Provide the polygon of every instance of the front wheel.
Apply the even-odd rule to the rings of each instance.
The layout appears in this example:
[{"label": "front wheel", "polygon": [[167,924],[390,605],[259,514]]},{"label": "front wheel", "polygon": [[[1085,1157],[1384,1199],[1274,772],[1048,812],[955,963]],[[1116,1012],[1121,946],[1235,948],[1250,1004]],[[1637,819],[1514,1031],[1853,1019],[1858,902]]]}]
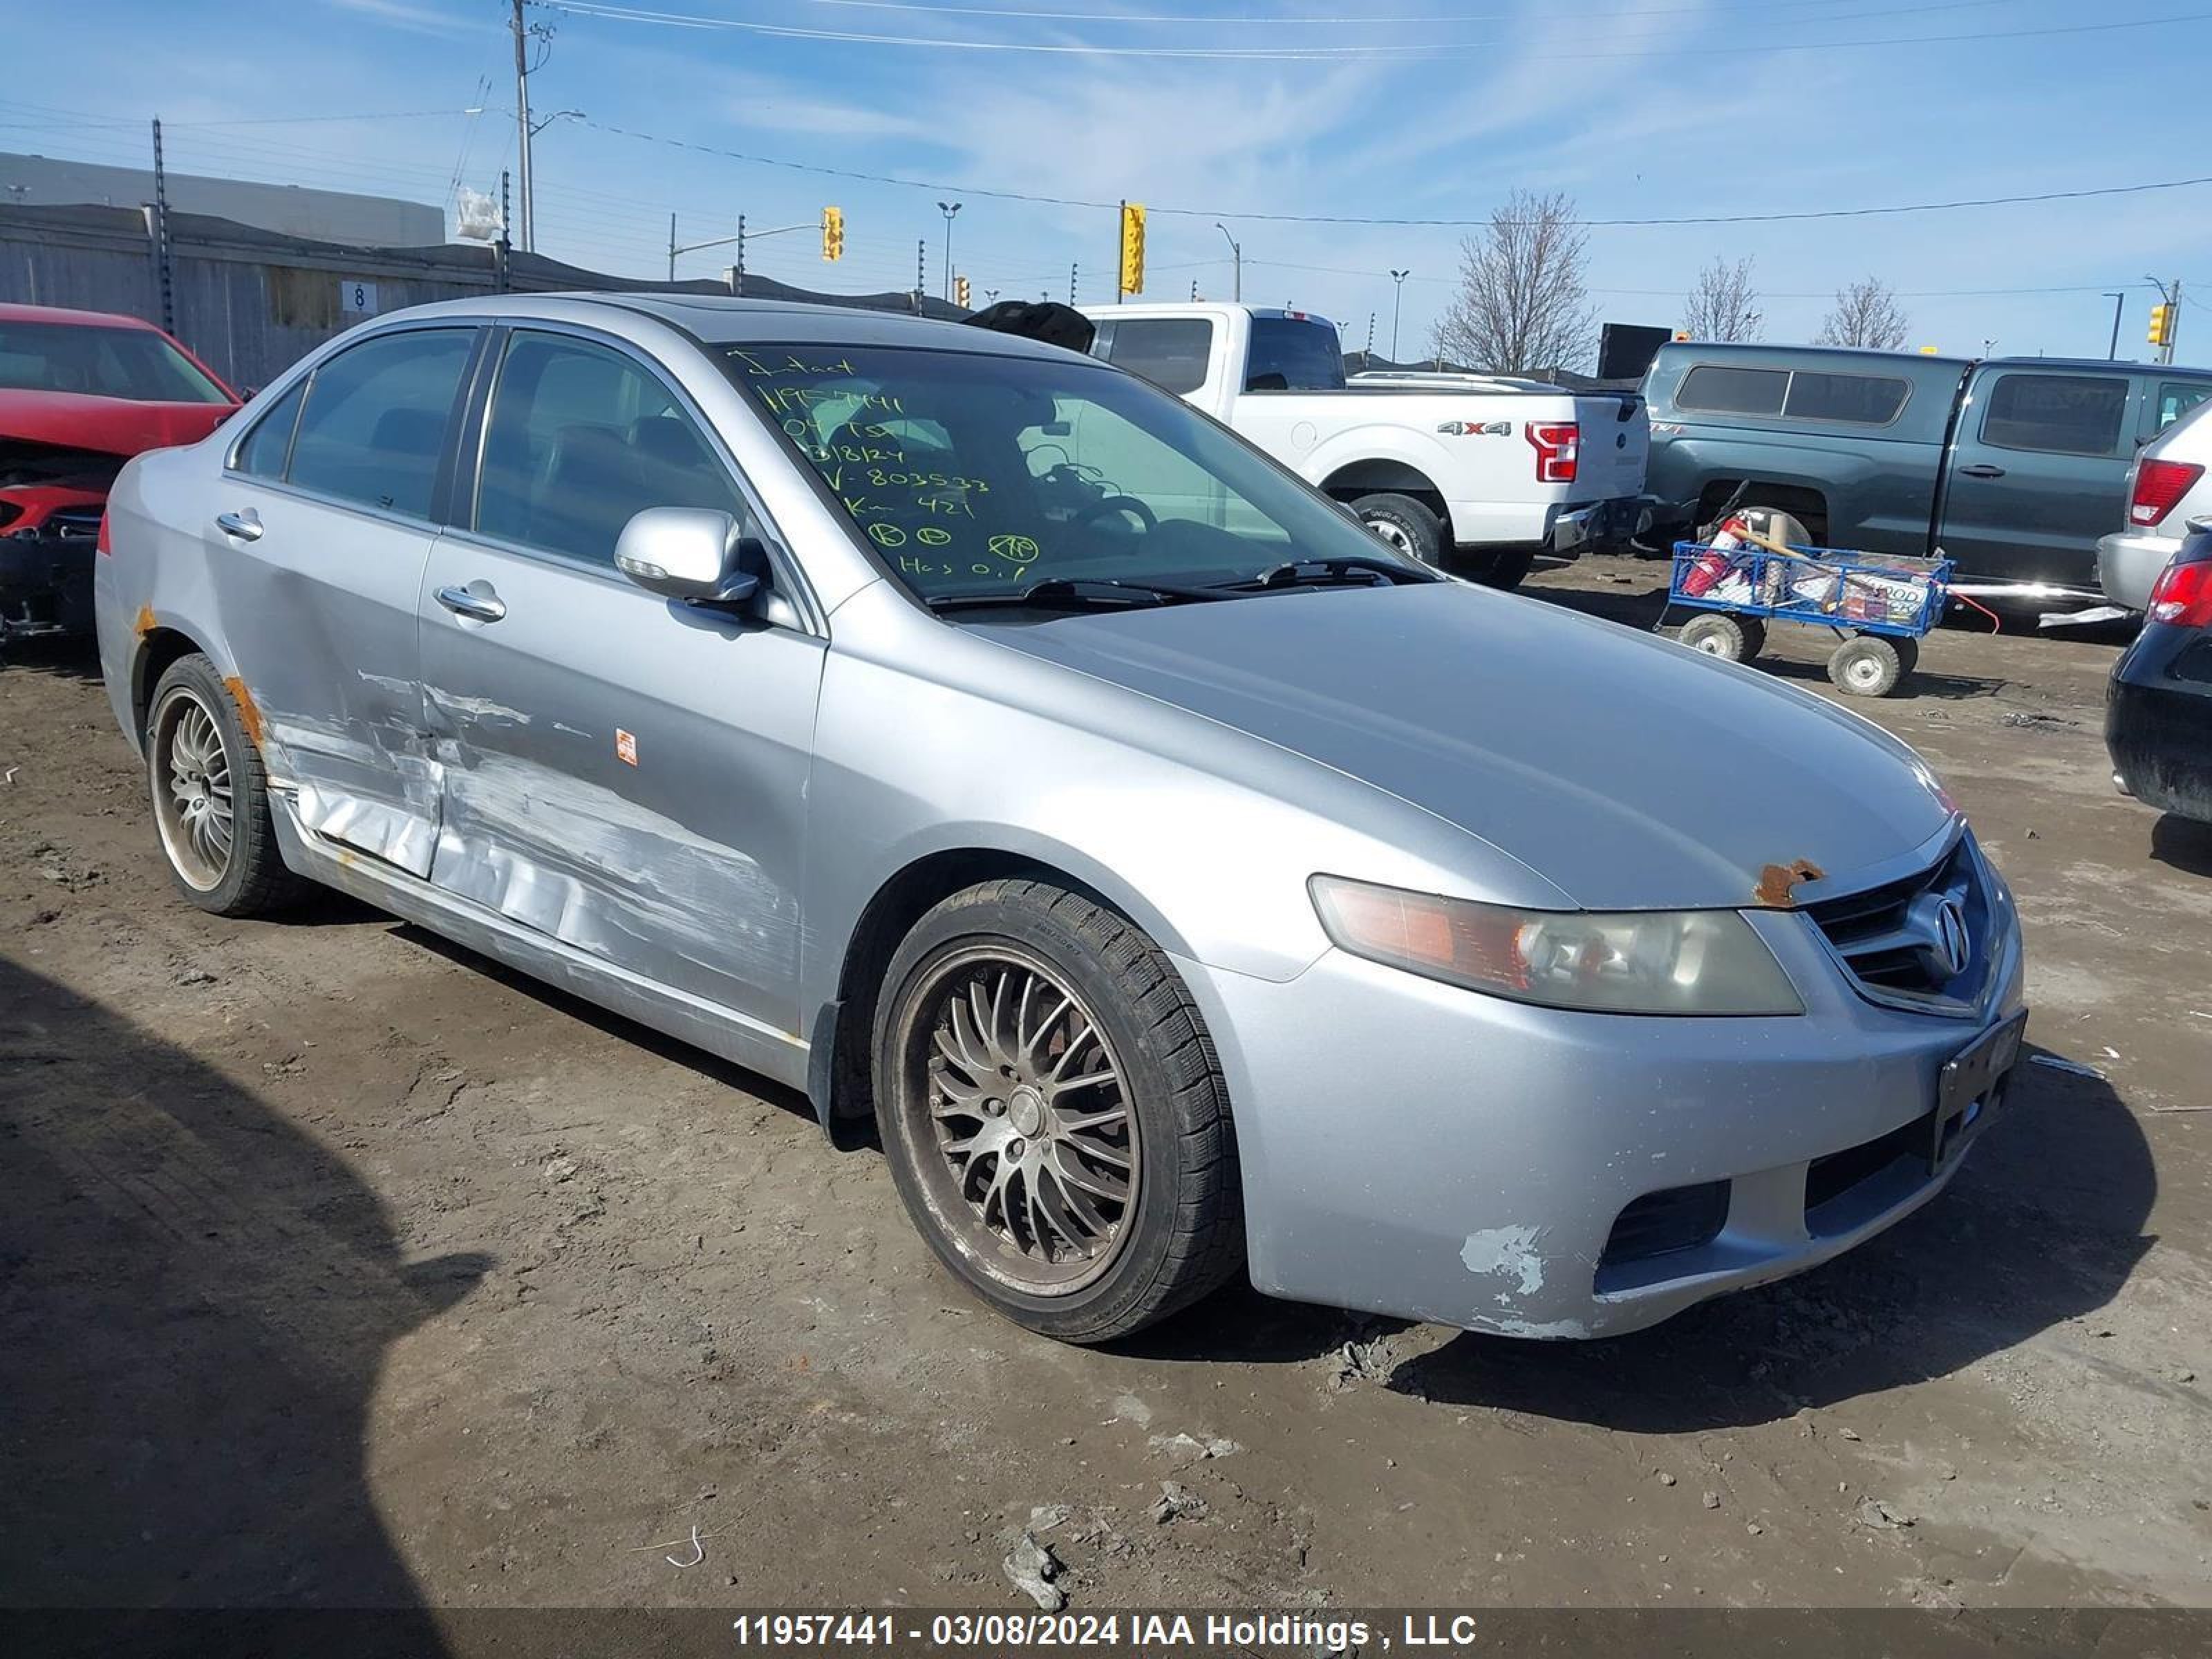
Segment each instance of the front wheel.
[{"label": "front wheel", "polygon": [[889,969],[875,1036],[874,1088],[880,1135],[902,1201],[934,1254],[975,1294],[1018,1323],[1064,1341],[1095,1344],[1130,1334],[1203,1297],[1231,1276],[1243,1260],[1242,1197],[1225,1090],[1196,1007],[1164,953],[1127,920],[1088,898],[1041,882],[1000,879],[955,894],[926,915],[900,946]]},{"label": "front wheel", "polygon": [[1729,661],[1746,662],[1756,657],[1764,648],[1766,635],[1761,619],[1711,611],[1697,617],[1682,628],[1678,636],[1679,642],[1694,650]]},{"label": "front wheel", "polygon": [[1863,634],[1846,641],[1828,659],[1828,675],[1833,684],[1846,694],[1869,697],[1886,697],[1895,690],[1910,666],[1904,647],[1909,646],[1917,661],[1917,642]]}]

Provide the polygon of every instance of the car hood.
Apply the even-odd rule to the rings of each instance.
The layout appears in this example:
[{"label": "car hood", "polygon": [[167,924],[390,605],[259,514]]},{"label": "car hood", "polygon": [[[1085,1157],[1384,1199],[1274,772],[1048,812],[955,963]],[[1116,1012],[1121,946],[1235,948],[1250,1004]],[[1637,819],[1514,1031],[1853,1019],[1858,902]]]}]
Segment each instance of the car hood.
[{"label": "car hood", "polygon": [[0,389],[0,437],[130,457],[149,449],[192,443],[206,436],[238,406],[231,404],[153,403],[70,392]]},{"label": "car hood", "polygon": [[1003,646],[1163,702],[1304,757],[1425,809],[1521,861],[1586,909],[1787,905],[1795,886],[1892,861],[1937,836],[1953,811],[1933,777],[1908,747],[1813,695],[1658,638],[1532,601],[1455,583],[1365,590],[1312,590],[1227,602],[979,625]]}]

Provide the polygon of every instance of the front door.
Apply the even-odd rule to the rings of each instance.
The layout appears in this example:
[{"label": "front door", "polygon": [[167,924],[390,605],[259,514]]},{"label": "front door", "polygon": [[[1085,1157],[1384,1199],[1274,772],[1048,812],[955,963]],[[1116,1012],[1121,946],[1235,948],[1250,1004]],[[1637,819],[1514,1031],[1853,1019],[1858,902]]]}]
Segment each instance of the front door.
[{"label": "front door", "polygon": [[2134,455],[2128,375],[2004,367],[1979,375],[1954,447],[1938,543],[1959,565],[1962,582],[1978,578],[2096,589],[2095,542],[2125,521],[2125,475]]},{"label": "front door", "polygon": [[446,442],[479,331],[446,325],[380,334],[329,357],[304,381],[258,415],[220,481],[205,532],[221,613],[238,657],[240,702],[277,780],[296,785],[296,811],[307,828],[418,875],[430,872],[439,797],[423,736],[417,676],[417,599],[440,514]]},{"label": "front door", "polygon": [[798,979],[805,794],[824,642],[809,631],[656,598],[622,578],[612,565],[617,536],[632,514],[652,506],[711,507],[751,523],[733,473],[672,381],[626,349],[574,335],[520,329],[508,337],[488,411],[474,497],[433,550],[422,598],[422,687],[443,787],[443,816],[431,878],[442,887],[647,979],[734,1011],[787,1040],[799,1036]]}]

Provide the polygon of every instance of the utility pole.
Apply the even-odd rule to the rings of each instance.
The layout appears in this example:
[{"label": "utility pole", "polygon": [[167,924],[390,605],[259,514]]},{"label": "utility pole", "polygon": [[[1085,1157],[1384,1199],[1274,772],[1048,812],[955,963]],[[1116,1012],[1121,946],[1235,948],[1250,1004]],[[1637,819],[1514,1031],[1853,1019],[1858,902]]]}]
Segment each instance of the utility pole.
[{"label": "utility pole", "polygon": [[2159,348],[2158,363],[2170,366],[2174,362],[2174,349],[2178,333],[2182,296],[2182,282],[2177,277],[2169,287],[2154,276],[2146,276],[2145,280],[2159,290],[2165,308],[2165,328],[2157,342]]},{"label": "utility pole", "polygon": [[2108,351],[2108,360],[2117,360],[2119,335],[2124,316],[2125,292],[2108,292],[2106,296],[2115,300],[2115,306],[2110,346]]},{"label": "utility pole", "polygon": [[528,29],[525,19],[525,0],[513,0],[510,26],[514,39],[516,88],[517,136],[521,204],[520,245],[525,252],[533,251],[534,239],[532,161],[532,134],[528,92]]},{"label": "utility pole", "polygon": [[953,220],[963,204],[958,202],[948,203],[940,200],[937,204],[945,221],[944,258],[944,297],[949,301],[952,296],[952,277],[951,247]]},{"label": "utility pole", "polygon": [[166,180],[161,123],[157,116],[151,123],[154,166],[154,195],[152,233],[155,257],[157,289],[163,330],[173,334],[176,331],[173,275],[166,189]]},{"label": "utility pole", "polygon": [[1411,273],[1409,268],[1406,270],[1393,269],[1390,273],[1395,285],[1395,296],[1394,300],[1394,310],[1391,358],[1395,365],[1399,347],[1399,327],[1401,313],[1403,283]]},{"label": "utility pole", "polygon": [[1228,240],[1232,251],[1234,269],[1232,298],[1241,303],[1241,245],[1224,226],[1217,221],[1217,227]]}]

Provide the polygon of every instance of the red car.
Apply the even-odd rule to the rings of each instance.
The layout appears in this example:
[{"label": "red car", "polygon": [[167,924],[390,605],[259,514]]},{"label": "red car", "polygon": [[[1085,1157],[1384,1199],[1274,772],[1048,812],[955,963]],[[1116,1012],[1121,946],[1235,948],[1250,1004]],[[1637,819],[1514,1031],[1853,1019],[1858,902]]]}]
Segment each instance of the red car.
[{"label": "red car", "polygon": [[179,343],[152,324],[128,316],[33,306],[0,305],[0,647],[18,635],[91,631],[91,562],[108,488],[125,461],[144,450],[197,441],[240,407],[240,398]]}]

